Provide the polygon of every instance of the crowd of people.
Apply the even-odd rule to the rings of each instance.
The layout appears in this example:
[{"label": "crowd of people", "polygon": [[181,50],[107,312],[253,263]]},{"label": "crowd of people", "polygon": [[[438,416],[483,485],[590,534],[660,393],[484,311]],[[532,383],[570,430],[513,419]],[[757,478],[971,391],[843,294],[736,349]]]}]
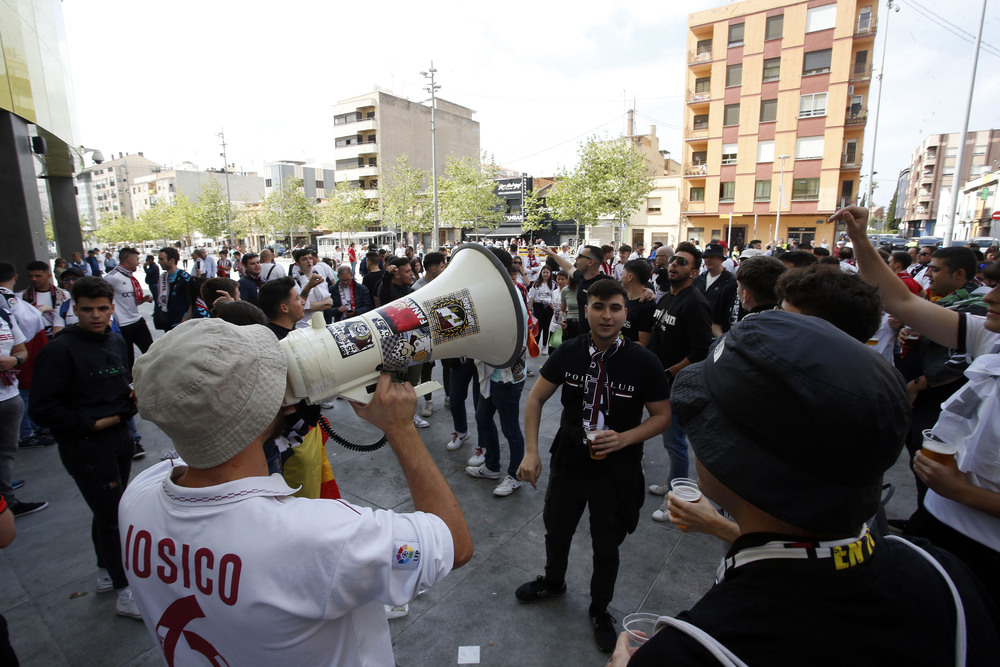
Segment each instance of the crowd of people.
[{"label": "crowd of people", "polygon": [[[495,368],[473,358],[413,362],[402,377],[382,373],[367,405],[352,403],[356,414],[384,432],[410,487],[414,513],[374,510],[340,500],[322,444],[328,427],[320,405],[284,405],[286,360],[280,341],[318,316],[330,327],[404,298],[445,274],[455,248],[348,249],[324,262],[314,248],[296,248],[287,273],[270,252],[193,253],[188,271],[173,245],[146,257],[142,276],[139,250],[127,247],[102,261],[95,250],[52,272],[45,261],[27,265],[30,288],[15,294],[16,267],[0,261],[0,367],[4,381],[0,396],[0,538],[8,517],[41,512],[48,503],[18,500],[13,472],[17,448],[57,444],[61,461],[91,510],[98,592],[117,591],[116,614],[144,621],[171,665],[196,655],[230,664],[393,664],[387,619],[405,612],[407,601],[471,559],[474,548],[462,509],[418,434],[435,411],[431,396],[414,394],[439,365],[453,431],[444,449],[471,448],[466,474],[495,482],[492,494],[500,499],[542,479],[539,430],[543,406],[560,390],[559,429],[550,443],[544,508],[544,573],[511,591],[520,603],[535,603],[565,594],[571,541],[587,508],[593,560],[588,616],[596,645],[615,665],[712,664],[797,664],[819,645],[833,661],[995,664],[1000,655],[1000,421],[1000,270],[996,248],[927,247],[892,253],[875,249],[867,235],[867,211],[853,206],[835,213],[850,237],[833,247],[753,242],[733,251],[721,240],[641,247],[486,243],[514,287],[531,334],[510,368]],[[663,498],[648,519],[715,536],[730,545],[714,585],[697,604],[677,617],[660,616],[652,636],[630,637],[611,615],[622,544],[639,524],[647,493]],[[883,476],[906,446],[917,481],[918,501],[909,519],[887,522],[882,504]],[[168,435],[176,453],[129,480],[131,461],[145,453],[132,419],[137,412]],[[643,444],[659,437],[670,461],[667,479],[648,479],[643,469]],[[928,436],[953,446],[954,459],[928,456],[922,447]],[[152,302],[154,327],[166,333],[155,343],[138,307]],[[527,358],[537,353],[544,361],[529,388]],[[702,497],[687,500],[672,489],[696,482]],[[466,412],[471,394],[475,432]],[[235,400],[212,400],[235,389]],[[274,566],[295,559],[296,570]]]}]

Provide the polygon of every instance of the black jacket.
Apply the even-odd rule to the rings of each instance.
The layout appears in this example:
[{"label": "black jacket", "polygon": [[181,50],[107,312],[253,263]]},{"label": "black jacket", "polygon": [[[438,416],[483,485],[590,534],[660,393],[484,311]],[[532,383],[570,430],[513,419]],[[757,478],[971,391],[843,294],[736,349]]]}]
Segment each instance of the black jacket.
[{"label": "black jacket", "polygon": [[720,325],[723,331],[728,331],[730,325],[732,308],[737,288],[737,282],[732,273],[724,269],[710,287],[706,287],[708,272],[702,273],[693,279],[693,284],[706,298],[710,306],[712,323]]},{"label": "black jacket", "polygon": [[43,348],[37,357],[29,401],[29,414],[36,423],[49,428],[57,441],[62,445],[84,438],[90,433],[97,419],[118,414],[124,422],[137,413],[135,402],[130,398],[131,371],[127,362],[126,343],[120,335],[110,333],[96,334],[82,329],[77,325],[70,325],[57,334],[50,343]]},{"label": "black jacket", "polygon": [[343,304],[341,298],[340,286],[339,281],[329,287],[333,304],[334,320],[337,321],[365,313],[372,309],[373,303],[368,289],[362,284],[354,280],[354,311],[350,315],[346,315],[338,310]]}]

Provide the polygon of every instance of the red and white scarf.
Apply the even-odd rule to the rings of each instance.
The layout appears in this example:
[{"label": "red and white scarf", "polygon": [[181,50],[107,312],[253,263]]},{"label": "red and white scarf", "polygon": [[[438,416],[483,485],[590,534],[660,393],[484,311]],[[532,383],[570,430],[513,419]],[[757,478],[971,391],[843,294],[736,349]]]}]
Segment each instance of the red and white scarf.
[{"label": "red and white scarf", "polygon": [[120,264],[111,271],[113,272],[117,272],[128,277],[132,283],[134,296],[136,301],[136,305],[142,305],[144,294],[139,282],[135,277],[133,273]]},{"label": "red and white scarf", "polygon": [[620,334],[606,350],[598,350],[594,344],[592,338],[588,334],[591,359],[585,380],[584,391],[584,407],[583,416],[584,426],[589,425],[596,428],[602,428],[607,423],[607,419],[610,413],[610,393],[606,365],[608,359],[625,344],[623,338]]}]

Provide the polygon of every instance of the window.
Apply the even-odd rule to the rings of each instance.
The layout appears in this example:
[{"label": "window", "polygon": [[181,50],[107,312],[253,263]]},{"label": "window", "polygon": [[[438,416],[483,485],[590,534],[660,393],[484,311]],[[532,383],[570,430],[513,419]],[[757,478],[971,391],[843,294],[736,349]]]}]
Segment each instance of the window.
[{"label": "window", "polygon": [[774,140],[766,140],[764,141],[759,141],[757,148],[757,163],[774,163],[775,144]]},{"label": "window", "polygon": [[726,76],[726,87],[741,86],[742,78],[742,64],[737,64],[735,65],[731,65],[727,67]]},{"label": "window", "polygon": [[739,23],[730,25],[729,28],[728,47],[742,46],[744,42],[744,23]]},{"label": "window", "polygon": [[765,82],[778,80],[780,76],[780,57],[776,58],[764,59],[763,76],[762,80]]},{"label": "window", "polygon": [[265,180],[265,187],[269,188],[272,187],[272,180],[268,178],[268,179]]},{"label": "window", "polygon": [[324,181],[318,179],[315,183],[317,189],[322,190],[324,187]]},{"label": "window", "polygon": [[836,19],[836,3],[809,8],[807,11],[806,33],[835,28]]},{"label": "window", "polygon": [[735,165],[737,161],[737,143],[726,143],[722,145],[722,165]]},{"label": "window", "polygon": [[809,179],[793,179],[793,185],[792,200],[814,200],[819,198],[819,178],[811,178]]},{"label": "window", "polygon": [[708,114],[701,114],[699,115],[695,115],[693,121],[693,130],[708,130]]},{"label": "window", "polygon": [[796,139],[796,150],[795,159],[808,159],[823,158],[824,139],[821,135],[813,137],[801,137]]},{"label": "window", "polygon": [[700,77],[696,79],[694,93],[710,93],[710,77]]},{"label": "window", "polygon": [[803,75],[808,75],[829,72],[831,63],[832,53],[832,49],[826,49],[817,51],[807,52],[804,55]]},{"label": "window", "polygon": [[942,171],[942,177],[950,177],[954,175],[955,171],[955,166],[945,166]]},{"label": "window", "polygon": [[827,93],[817,93],[815,94],[804,94],[800,96],[799,118],[803,118],[819,116],[826,116]]},{"label": "window", "polygon": [[726,126],[739,125],[739,115],[740,105],[738,104],[725,105],[724,110],[724,120],[723,125]]},{"label": "window", "polygon": [[701,165],[706,163],[707,159],[707,151],[692,151],[692,165]]},{"label": "window", "polygon": [[761,99],[760,118],[760,122],[772,122],[776,121],[777,107],[777,99]]},{"label": "window", "polygon": [[661,197],[647,197],[647,213],[656,214],[660,213],[661,209]]},{"label": "window", "polygon": [[690,195],[689,199],[693,202],[703,202],[705,198],[705,189],[702,185],[698,187],[692,187],[690,190]]},{"label": "window", "polygon": [[765,40],[779,39],[782,37],[783,27],[783,15],[772,16],[766,18]]},{"label": "window", "polygon": [[734,201],[735,195],[735,181],[720,182],[720,202],[730,202]]},{"label": "window", "polygon": [[757,180],[755,184],[755,201],[770,201],[772,181],[768,180]]},{"label": "window", "polygon": [[975,145],[973,149],[973,156],[982,156],[986,155],[987,147],[984,145]]},{"label": "window", "polygon": [[872,8],[869,6],[863,8],[859,11],[857,29],[858,34],[867,32],[871,29],[872,21]]},{"label": "window", "polygon": [[950,147],[947,147],[945,153],[945,157],[952,158],[957,157],[958,148],[954,146]]},{"label": "window", "polygon": [[712,44],[712,39],[706,39],[704,40],[698,40],[696,47],[696,52],[698,56],[706,56],[710,58],[711,54]]}]

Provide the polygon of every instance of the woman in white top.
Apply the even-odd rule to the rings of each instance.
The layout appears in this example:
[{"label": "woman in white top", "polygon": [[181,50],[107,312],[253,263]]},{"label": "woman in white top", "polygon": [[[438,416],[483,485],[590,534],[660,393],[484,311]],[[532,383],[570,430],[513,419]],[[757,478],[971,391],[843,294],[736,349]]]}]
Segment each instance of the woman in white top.
[{"label": "woman in white top", "polygon": [[540,342],[541,353],[544,355],[548,354],[548,349],[549,330],[558,301],[559,289],[548,266],[542,266],[538,277],[534,282],[528,292],[528,301],[529,307],[539,324]]}]

